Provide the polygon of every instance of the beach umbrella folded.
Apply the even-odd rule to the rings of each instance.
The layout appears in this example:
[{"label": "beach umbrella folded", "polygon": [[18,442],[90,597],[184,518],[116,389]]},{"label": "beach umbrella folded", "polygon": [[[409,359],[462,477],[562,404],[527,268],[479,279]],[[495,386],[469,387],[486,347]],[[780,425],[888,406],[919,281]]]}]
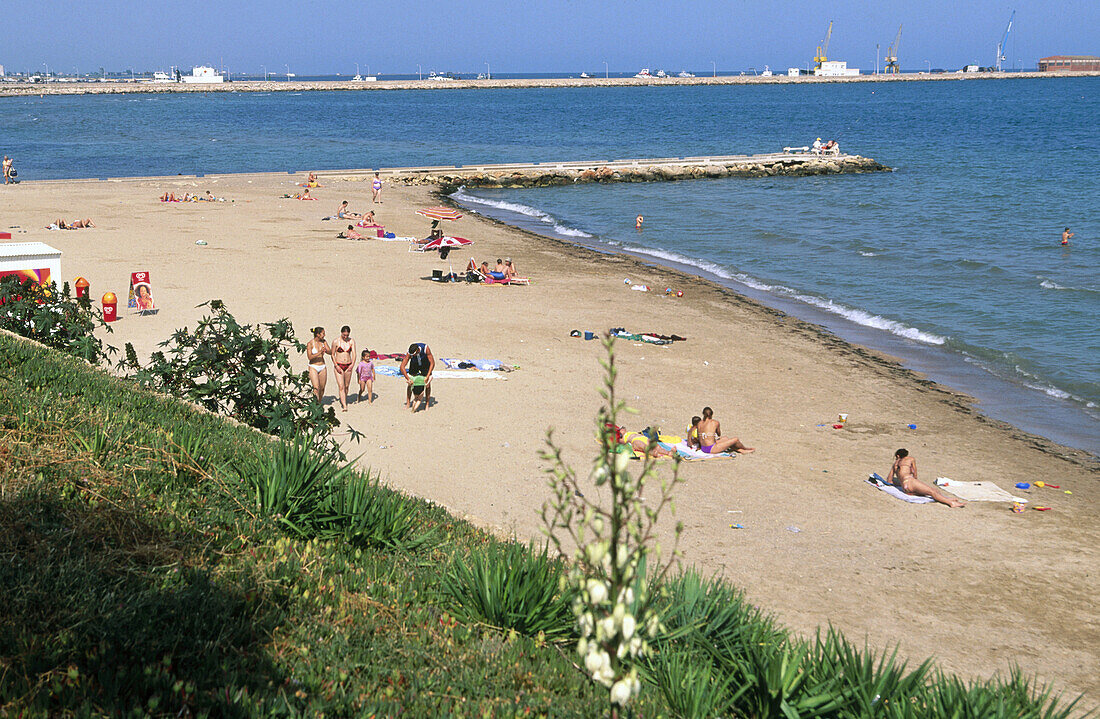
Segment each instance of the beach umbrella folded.
[{"label": "beach umbrella folded", "polygon": [[445,248],[454,248],[474,244],[470,240],[460,237],[444,236],[432,240],[423,246],[424,250],[440,249]]},{"label": "beach umbrella folded", "polygon": [[454,221],[460,219],[463,215],[450,208],[441,206],[416,210],[415,212],[436,222],[444,220]]}]

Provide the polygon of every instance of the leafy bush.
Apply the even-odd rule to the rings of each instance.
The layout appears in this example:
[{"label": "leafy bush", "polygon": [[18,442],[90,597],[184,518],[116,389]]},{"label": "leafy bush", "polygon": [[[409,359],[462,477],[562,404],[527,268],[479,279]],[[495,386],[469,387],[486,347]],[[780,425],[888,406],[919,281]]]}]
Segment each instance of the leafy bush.
[{"label": "leafy bush", "polygon": [[110,326],[103,321],[101,313],[95,308],[88,297],[77,298],[71,295],[68,282],[59,287],[54,283],[45,288],[30,280],[10,275],[0,279],[0,327],[48,346],[76,356],[94,364],[102,361],[108,353],[114,352],[115,348],[105,345],[95,334],[95,330],[101,327],[111,332]]},{"label": "leafy bush", "polygon": [[414,500],[393,490],[381,486],[377,477],[357,472],[349,475],[332,491],[325,503],[329,515],[333,517],[333,527],[329,534],[342,536],[348,543],[358,547],[374,547],[408,551],[413,551],[436,544],[436,531],[423,527],[420,515]]},{"label": "leafy bush", "polygon": [[229,416],[264,432],[288,439],[307,435],[317,447],[325,446],[342,458],[337,444],[328,434],[340,424],[332,408],[325,409],[316,400],[306,374],[291,370],[290,352],[304,352],[304,345],[296,339],[291,323],[285,319],[256,326],[238,323],[219,299],[199,306],[209,306],[212,314],[201,318],[193,332],[184,327],[159,345],[165,349],[153,353],[147,366],[141,367],[133,347],[127,342],[123,366],[139,384],[193,401],[214,412]]},{"label": "leafy bush", "polygon": [[456,617],[466,621],[481,622],[497,627],[514,630],[528,636],[542,635],[550,641],[572,638],[572,593],[562,593],[563,569],[561,560],[550,558],[546,545],[541,551],[512,542],[492,542],[487,546],[473,550],[466,560],[456,554],[442,582],[442,591],[449,600]]},{"label": "leafy bush", "polygon": [[734,674],[722,678],[705,656],[669,648],[668,650],[655,652],[647,676],[656,684],[675,715],[684,719],[706,719],[727,714],[732,701],[738,696],[734,694]]},{"label": "leafy bush", "polygon": [[823,636],[819,633],[813,647],[813,669],[820,677],[838,676],[846,690],[846,716],[871,718],[882,716],[884,707],[897,706],[904,707],[923,694],[932,660],[927,660],[912,671],[907,671],[905,662],[898,662],[896,649],[890,655],[882,654],[877,659],[874,653],[866,649],[861,652],[831,626]]}]

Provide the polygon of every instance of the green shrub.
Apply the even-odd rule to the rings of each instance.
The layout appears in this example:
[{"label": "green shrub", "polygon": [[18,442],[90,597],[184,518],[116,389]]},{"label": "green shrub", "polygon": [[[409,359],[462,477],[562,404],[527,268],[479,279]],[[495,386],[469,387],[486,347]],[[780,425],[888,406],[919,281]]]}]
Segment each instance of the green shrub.
[{"label": "green shrub", "polygon": [[317,402],[306,374],[292,371],[290,355],[304,351],[304,345],[296,339],[291,323],[285,319],[256,326],[238,323],[219,299],[199,306],[209,306],[212,314],[201,318],[193,332],[183,327],[159,345],[165,350],[154,352],[146,366],[141,367],[132,346],[127,344],[122,367],[141,385],[191,400],[216,413],[228,416],[270,434],[289,440],[306,435],[317,448],[324,447],[342,458],[338,445],[329,433],[340,424],[332,407],[325,409]]},{"label": "green shrub", "polygon": [[903,706],[903,714],[916,698],[923,696],[932,660],[927,660],[911,671],[907,671],[905,662],[898,662],[896,649],[889,655],[883,654],[878,657],[868,649],[859,650],[831,626],[824,635],[819,632],[813,647],[813,667],[819,677],[839,677],[846,690],[845,716],[873,718],[882,716],[884,706]]},{"label": "green shrub", "polygon": [[731,677],[739,692],[733,703],[735,709],[743,715],[757,719],[775,719],[835,717],[845,705],[846,691],[838,677],[819,676],[814,670],[813,657],[806,643],[789,641],[778,645],[730,645],[720,644],[713,648],[712,658],[722,675]]},{"label": "green shrub", "polygon": [[668,648],[654,652],[644,676],[656,685],[675,715],[684,719],[706,719],[727,714],[732,703],[739,695],[734,693],[734,674],[720,678],[719,673],[712,665],[707,655]]},{"label": "green shrub", "polygon": [[1075,709],[1079,699],[1060,705],[1057,698],[1052,698],[1052,689],[1046,685],[1037,685],[1026,677],[1018,668],[1014,668],[1006,682],[996,679],[967,683],[956,676],[938,672],[926,695],[927,716],[951,719],[1065,719],[1078,713]]},{"label": "green shrub", "polygon": [[448,599],[456,617],[469,622],[481,622],[497,627],[514,630],[528,636],[542,635],[549,641],[565,640],[573,636],[572,595],[563,593],[563,567],[561,561],[550,557],[546,545],[540,551],[533,544],[528,547],[512,542],[503,543],[493,542],[486,546],[472,550],[467,558],[455,555],[442,581],[443,594]]},{"label": "green shrub", "polygon": [[53,283],[44,288],[31,280],[10,275],[0,279],[0,328],[7,330],[83,359],[94,364],[102,361],[108,353],[113,353],[115,348],[107,346],[94,334],[97,328],[111,329],[87,297],[77,298],[71,295],[68,282],[59,287]]},{"label": "green shrub", "polygon": [[328,514],[333,517],[332,534],[341,536],[352,546],[384,548],[406,551],[412,551],[431,546],[437,542],[436,531],[423,525],[422,518],[414,500],[398,492],[382,486],[379,480],[368,473],[355,472],[347,475],[328,497],[325,504]]}]

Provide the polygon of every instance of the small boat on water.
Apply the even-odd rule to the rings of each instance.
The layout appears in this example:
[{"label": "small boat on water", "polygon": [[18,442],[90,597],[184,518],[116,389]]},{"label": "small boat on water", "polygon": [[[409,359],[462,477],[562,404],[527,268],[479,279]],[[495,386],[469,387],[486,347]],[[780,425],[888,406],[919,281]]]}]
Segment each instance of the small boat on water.
[{"label": "small boat on water", "polygon": [[678,75],[678,77],[683,78],[692,78],[696,77],[694,74],[690,73],[685,70],[686,71],[681,71]]},{"label": "small boat on water", "polygon": [[580,75],[581,78],[588,78],[591,76],[585,72],[582,72]]},{"label": "small boat on water", "polygon": [[658,70],[656,74],[656,77],[660,78],[664,78],[668,77],[667,73],[663,70]]},{"label": "small boat on water", "polygon": [[648,79],[654,77],[650,72],[649,68],[644,68],[633,77],[640,78]]},{"label": "small boat on water", "polygon": [[770,69],[768,65],[765,65],[765,69],[764,70],[761,74],[761,76],[768,77],[769,77],[773,76],[773,72]]}]

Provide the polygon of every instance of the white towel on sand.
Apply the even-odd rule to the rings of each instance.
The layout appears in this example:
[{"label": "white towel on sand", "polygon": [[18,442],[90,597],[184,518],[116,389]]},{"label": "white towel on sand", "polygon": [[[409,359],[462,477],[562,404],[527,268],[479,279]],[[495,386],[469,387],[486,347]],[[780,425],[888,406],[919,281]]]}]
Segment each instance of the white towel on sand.
[{"label": "white towel on sand", "polygon": [[913,495],[906,493],[899,488],[891,484],[885,482],[877,473],[873,473],[867,480],[869,484],[903,501],[910,503],[927,503],[935,501],[931,497],[919,496]]},{"label": "white towel on sand", "polygon": [[1028,499],[1014,496],[992,482],[986,481],[975,481],[971,482],[954,480],[944,477],[939,477],[935,483],[965,501],[983,501],[1028,503]]}]

